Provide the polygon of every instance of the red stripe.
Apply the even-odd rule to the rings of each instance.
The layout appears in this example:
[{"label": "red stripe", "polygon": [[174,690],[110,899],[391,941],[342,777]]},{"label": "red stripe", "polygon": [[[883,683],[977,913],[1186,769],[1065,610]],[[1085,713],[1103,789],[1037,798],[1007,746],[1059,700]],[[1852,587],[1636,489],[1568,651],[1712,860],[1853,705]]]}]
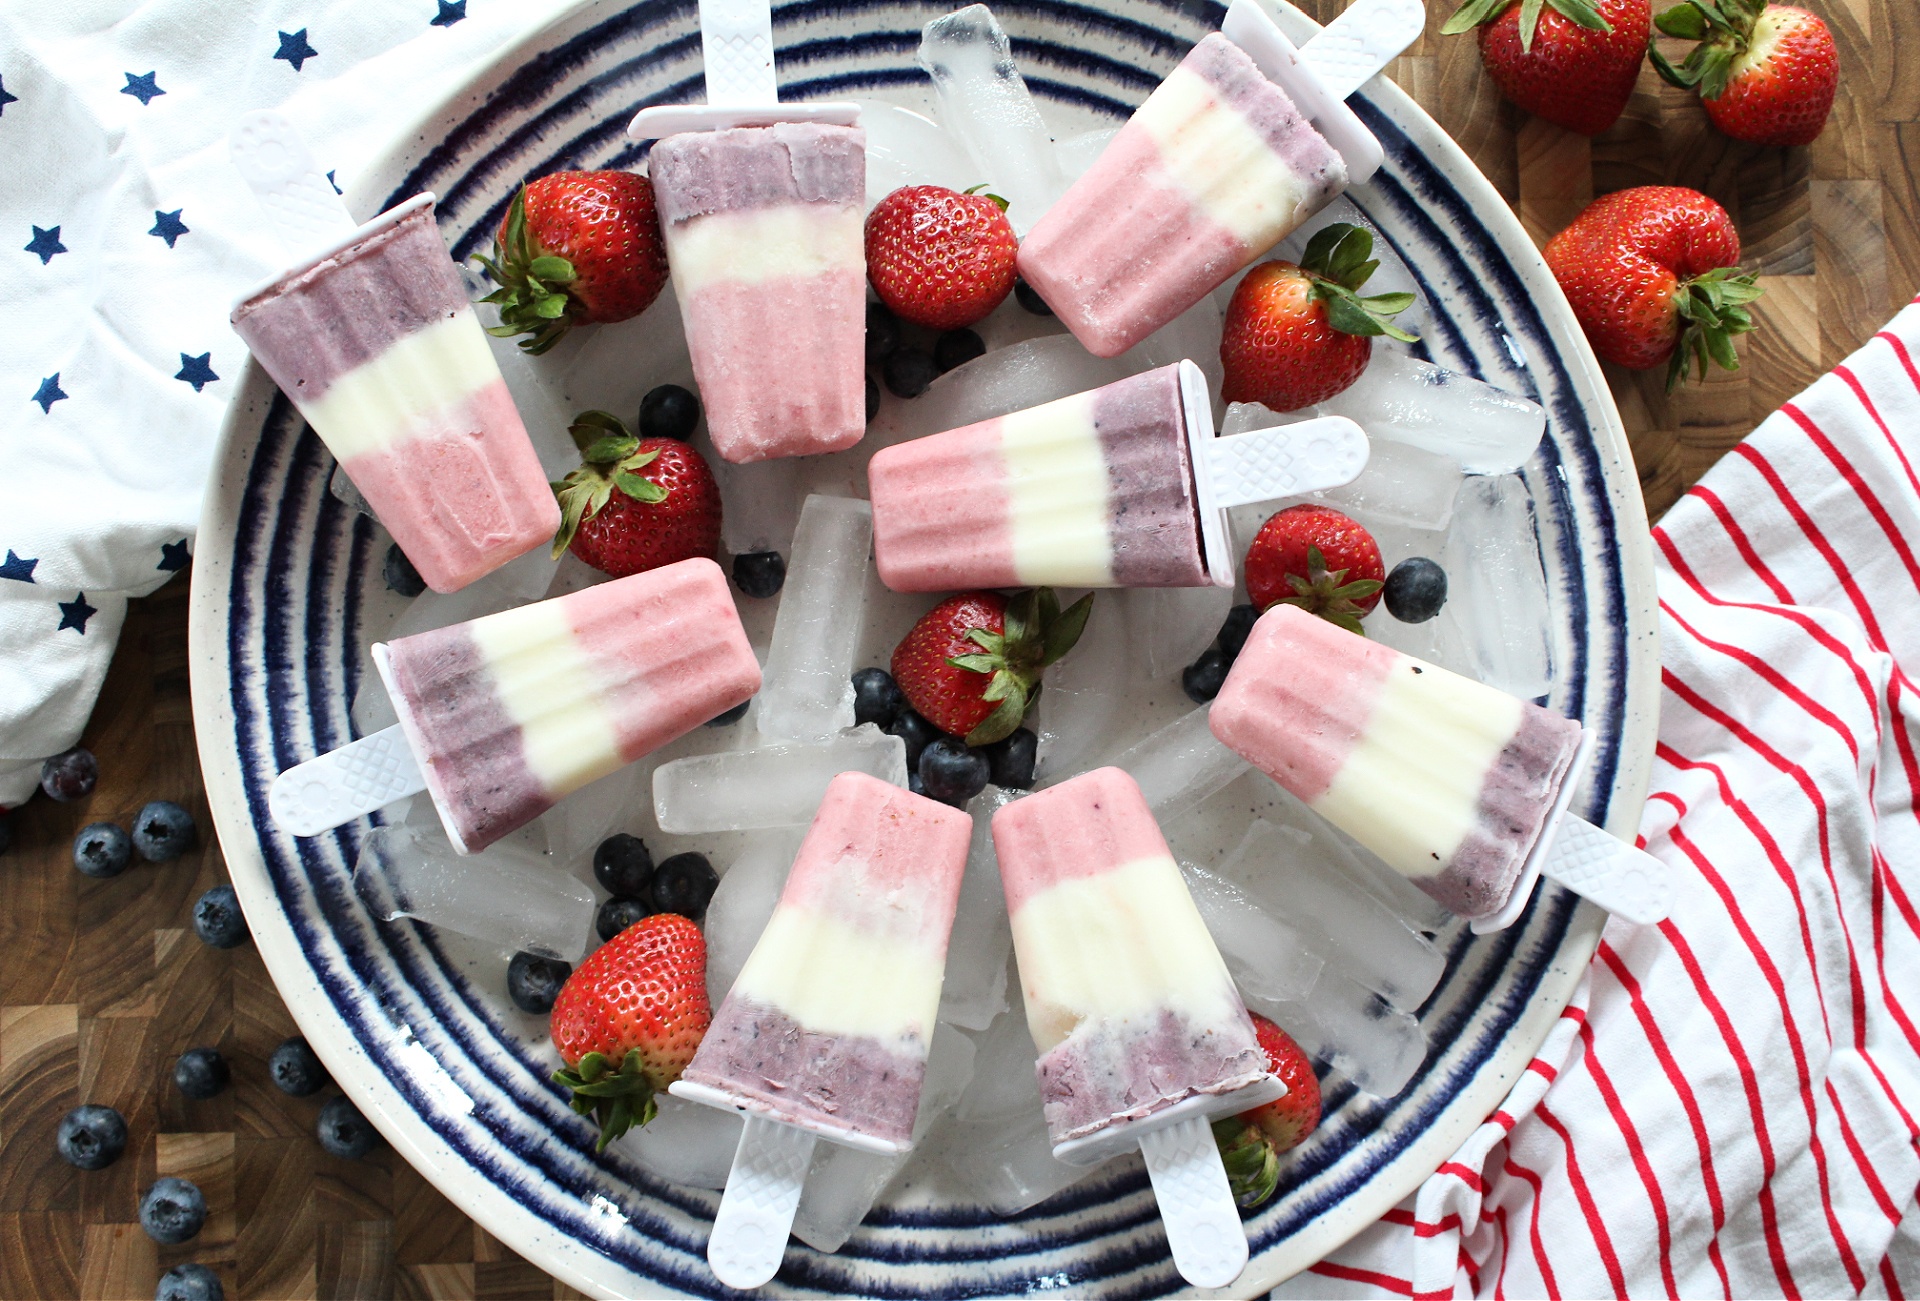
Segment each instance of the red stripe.
[{"label": "red stripe", "polygon": [[1382,1221],[1403,1227],[1412,1228],[1416,1226],[1417,1220],[1413,1212],[1397,1208],[1392,1208],[1381,1216]]},{"label": "red stripe", "polygon": [[1901,1209],[1895,1206],[1880,1180],[1870,1159],[1854,1133],[1840,1102],[1838,1094],[1829,1078],[1823,1083],[1839,1123],[1843,1140],[1864,1176],[1870,1192],[1890,1222],[1897,1224],[1902,1216]]},{"label": "red stripe", "polygon": [[1598,947],[1598,955],[1628,995],[1629,1004],[1687,1117],[1695,1140],[1702,1180],[1709,1207],[1714,1236],[1709,1240],[1708,1255],[1719,1276],[1728,1301],[1732,1298],[1729,1275],[1717,1239],[1727,1220],[1713,1160],[1712,1141],[1690,1081],[1679,1068],[1649,1007],[1637,979],[1610,944],[1603,940]]},{"label": "red stripe", "polygon": [[1846,592],[1873,646],[1884,651],[1888,644],[1866,598],[1857,585],[1851,572],[1772,466],[1749,440],[1736,445],[1730,454],[1746,461],[1765,479],[1788,514],[1792,516],[1804,535],[1827,562],[1841,588]]},{"label": "red stripe", "polygon": [[[1796,405],[1790,401],[1780,409],[1797,424],[1847,482],[1869,514],[1880,526],[1890,547],[1905,567],[1916,592],[1920,595],[1920,566],[1901,531],[1880,499],[1849,459],[1844,456],[1819,426]],[[1879,417],[1868,408],[1876,421]]]},{"label": "red stripe", "polygon": [[1900,1286],[1890,1253],[1883,1257],[1880,1263],[1879,1272],[1889,1301],[1904,1301],[1904,1293]]},{"label": "red stripe", "polygon": [[[1697,485],[1687,494],[1702,501],[1716,517],[1748,567],[1769,589],[1780,604],[1790,606],[1797,604],[1790,592],[1758,554],[1742,527],[1715,491],[1703,485]],[[1667,546],[1672,544],[1663,530],[1657,528],[1653,530],[1656,540]]]},{"label": "red stripe", "polygon": [[1417,1222],[1413,1228],[1417,1238],[1431,1238],[1450,1231],[1459,1231],[1461,1227],[1461,1219],[1459,1213],[1451,1213],[1436,1223]]},{"label": "red stripe", "polygon": [[[1891,878],[1880,852],[1876,848],[1872,851],[1875,865],[1870,890],[1871,923],[1875,934],[1878,972],[1890,1013],[1916,1052],[1920,1054],[1920,1034],[1894,998],[1886,972],[1883,943],[1885,882]],[[1860,1054],[1907,1125],[1910,1140],[1920,1140],[1920,1130],[1870,1052],[1861,1049]]]},{"label": "red stripe", "polygon": [[1528,1064],[1527,1071],[1540,1075],[1550,1084],[1557,1078],[1557,1069],[1539,1058],[1535,1058]]},{"label": "red stripe", "polygon": [[[1884,435],[1888,446],[1901,466],[1914,497],[1920,500],[1920,482],[1907,458],[1899,440],[1895,437],[1855,374],[1847,365],[1836,366],[1835,371],[1854,392],[1863,407]],[[1896,341],[1896,349],[1912,374],[1912,363],[1905,355],[1905,345]],[[1885,334],[1876,337],[1892,337]]]},{"label": "red stripe", "polygon": [[1713,639],[1694,627],[1667,602],[1662,599],[1658,607],[1695,642],[1740,663],[1799,706],[1806,713],[1832,730],[1848,748],[1857,762],[1861,754],[1861,744],[1839,716],[1818,702],[1760,657],[1741,647]]},{"label": "red stripe", "polygon": [[1630,1157],[1646,1192],[1652,1209],[1659,1247],[1659,1260],[1662,1279],[1669,1297],[1677,1301],[1678,1293],[1671,1263],[1672,1243],[1667,1205],[1656,1175],[1629,1112],[1624,1106],[1597,1054],[1597,1047],[1590,1027],[1583,1025],[1580,1033],[1585,1047],[1585,1065],[1626,1145]]},{"label": "red stripe", "polygon": [[1518,1121],[1503,1109],[1496,1112],[1490,1119],[1491,1123],[1497,1124],[1504,1130],[1510,1133]]},{"label": "red stripe", "polygon": [[1509,1232],[1507,1214],[1504,1207],[1495,1208],[1494,1215],[1498,1229],[1501,1256],[1500,1267],[1496,1274],[1494,1293],[1494,1301],[1505,1301],[1504,1278],[1508,1262],[1511,1258],[1511,1237]]},{"label": "red stripe", "polygon": [[1436,1174],[1445,1174],[1458,1178],[1474,1191],[1484,1195],[1485,1186],[1480,1174],[1459,1163],[1450,1161],[1438,1167]]},{"label": "red stripe", "polygon": [[1404,1296],[1411,1296],[1413,1291],[1410,1282],[1377,1272],[1346,1266],[1324,1260],[1309,1267],[1309,1272],[1346,1281],[1365,1283]]},{"label": "red stripe", "polygon": [[1621,1266],[1602,1217],[1581,1171],[1570,1133],[1542,1099],[1535,1112],[1547,1127],[1561,1139],[1566,1153],[1566,1176],[1584,1216],[1616,1297],[1625,1301],[1627,1294]]},{"label": "red stripe", "polygon": [[1539,1175],[1517,1164],[1508,1156],[1504,1169],[1525,1181],[1532,1188],[1529,1234],[1531,1247],[1544,1284],[1545,1295],[1556,1298],[1560,1293],[1540,1234],[1540,1205],[1543,1194],[1542,1180]]}]

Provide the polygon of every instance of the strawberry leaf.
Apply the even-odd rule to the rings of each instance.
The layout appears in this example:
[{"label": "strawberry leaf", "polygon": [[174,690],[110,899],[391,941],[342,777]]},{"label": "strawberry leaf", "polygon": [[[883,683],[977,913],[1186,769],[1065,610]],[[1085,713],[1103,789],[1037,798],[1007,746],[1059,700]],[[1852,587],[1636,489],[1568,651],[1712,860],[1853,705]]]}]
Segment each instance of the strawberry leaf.
[{"label": "strawberry leaf", "polygon": [[[1093,606],[1094,594],[1089,592],[1051,620],[1046,621],[1042,667],[1055,663],[1076,645],[1086,627]],[[1057,599],[1050,589],[1042,589],[1046,600],[1051,600],[1057,611]]]},{"label": "strawberry leaf", "polygon": [[1024,688],[1013,673],[1003,667],[996,670],[982,696],[986,701],[1001,701],[1007,699],[1016,691],[1024,692]]},{"label": "strawberry leaf", "polygon": [[544,282],[551,282],[563,284],[570,283],[576,279],[576,273],[570,261],[564,258],[552,255],[544,255],[535,258],[527,264],[527,272],[531,277]]},{"label": "strawberry leaf", "polygon": [[583,461],[592,464],[616,464],[634,452],[638,445],[638,440],[630,436],[614,435],[598,439],[583,451]]},{"label": "strawberry leaf", "polygon": [[1522,0],[1518,21],[1518,29],[1523,52],[1529,52],[1537,31],[1538,20],[1544,5],[1544,0]]},{"label": "strawberry leaf", "polygon": [[1001,662],[996,656],[988,654],[969,654],[947,658],[945,662],[952,666],[966,670],[984,674],[992,674],[997,670]]},{"label": "strawberry leaf", "polygon": [[1610,34],[1614,28],[1599,12],[1591,0],[1548,0],[1549,6],[1563,17],[1583,28]]},{"label": "strawberry leaf", "polygon": [[1763,293],[1752,275],[1735,268],[1716,268],[1680,285],[1671,300],[1681,323],[1681,334],[1669,364],[1667,386],[1671,392],[1684,377],[1690,365],[1697,365],[1699,378],[1704,381],[1712,364],[1730,371],[1740,368],[1732,337],[1754,329],[1752,317],[1746,306]]},{"label": "strawberry leaf", "polygon": [[656,504],[665,500],[669,496],[667,489],[654,482],[625,471],[615,473],[613,483],[626,495],[638,502],[650,504]]},{"label": "strawberry leaf", "polygon": [[1443,35],[1457,34],[1485,24],[1501,15],[1511,3],[1511,0],[1466,0],[1440,29]]},{"label": "strawberry leaf", "polygon": [[1327,319],[1330,326],[1341,333],[1363,337],[1378,336],[1384,332],[1381,322],[1351,297],[1330,295],[1327,299]]},{"label": "strawberry leaf", "polygon": [[1005,644],[1003,636],[984,629],[968,629],[965,636],[991,654],[998,656],[1003,653]]},{"label": "strawberry leaf", "polygon": [[589,410],[577,414],[569,426],[569,433],[578,448],[584,453],[604,436],[631,437],[629,431],[619,417],[603,410]]},{"label": "strawberry leaf", "polygon": [[1027,711],[1028,697],[1025,687],[1021,686],[1001,700],[996,710],[964,737],[968,746],[984,746],[1003,739],[1018,728]]},{"label": "strawberry leaf", "polygon": [[1698,41],[1705,38],[1709,29],[1708,19],[1699,7],[1689,2],[1664,11],[1654,19],[1654,24],[1659,31],[1668,36],[1681,39]]}]

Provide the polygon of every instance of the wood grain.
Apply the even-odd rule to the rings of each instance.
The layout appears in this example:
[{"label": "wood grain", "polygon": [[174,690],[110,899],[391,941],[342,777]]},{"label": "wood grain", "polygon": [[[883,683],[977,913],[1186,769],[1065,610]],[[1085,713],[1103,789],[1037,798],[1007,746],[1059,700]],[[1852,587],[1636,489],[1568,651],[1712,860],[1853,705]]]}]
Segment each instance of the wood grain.
[{"label": "wood grain", "polygon": [[[101,787],[76,806],[36,800],[15,815],[15,847],[0,863],[0,1297],[150,1297],[160,1270],[187,1259],[214,1266],[232,1297],[570,1298],[578,1295],[508,1251],[387,1150],[355,1164],[326,1157],[312,1135],[322,1097],[288,1099],[266,1081],[265,1058],[295,1028],[251,944],[226,953],[203,947],[189,929],[192,900],[226,875],[217,846],[207,845],[166,866],[137,866],[112,882],[83,879],[70,867],[70,838],[86,821],[127,821],[147,799],[177,799],[209,828],[194,752],[186,679],[184,582],[131,605],[122,642],[84,742],[103,758]],[[1541,243],[1597,195],[1635,184],[1686,184],[1727,205],[1767,293],[1756,308],[1759,330],[1741,342],[1742,370],[1668,396],[1658,378],[1608,367],[1607,378],[1631,438],[1649,511],[1655,518],[1763,417],[1869,337],[1920,285],[1920,7],[1911,0],[1810,0],[1835,28],[1846,79],[1828,132],[1808,150],[1764,150],[1720,138],[1694,101],[1645,72],[1620,123],[1593,141],[1570,134],[1506,105],[1481,71],[1472,39],[1437,37],[1451,2],[1430,0],[1430,33],[1394,66],[1397,79],[1467,150]],[[118,1107],[130,1123],[129,1153],[109,1170],[82,1175],[53,1156],[54,1125],[82,1100]],[[136,1225],[139,1193],[163,1172],[195,1179],[210,1200],[209,1227],[184,1247],[157,1248]],[[174,1057],[198,1045],[218,1046],[233,1066],[234,1086],[213,1101],[188,1102],[169,1083]],[[1324,21],[1347,0],[1303,0]]]}]

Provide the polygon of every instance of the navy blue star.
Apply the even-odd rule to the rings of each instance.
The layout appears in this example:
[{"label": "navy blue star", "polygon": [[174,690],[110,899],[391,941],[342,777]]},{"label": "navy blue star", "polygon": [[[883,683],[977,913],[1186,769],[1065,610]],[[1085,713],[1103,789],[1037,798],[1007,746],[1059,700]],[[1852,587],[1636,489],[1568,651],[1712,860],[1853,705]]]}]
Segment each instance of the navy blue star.
[{"label": "navy blue star", "polygon": [[152,99],[168,93],[156,85],[157,71],[152,71],[140,76],[130,73],[124,73],[128,84],[121,89],[120,93],[138,98],[143,105],[150,104]]},{"label": "navy blue star", "polygon": [[273,59],[288,61],[296,72],[300,71],[305,60],[316,57],[318,52],[308,44],[306,38],[308,29],[303,28],[295,33],[278,32],[279,46]]},{"label": "navy blue star", "polygon": [[336,195],[343,195],[344,191],[338,186],[334,170],[329,170],[326,174],[326,178],[335,191]]},{"label": "navy blue star", "polygon": [[56,631],[73,628],[84,636],[88,619],[98,611],[87,603],[83,592],[78,592],[74,601],[57,603],[62,613],[62,619]]},{"label": "navy blue star", "polygon": [[180,371],[173,377],[179,380],[191,384],[196,392],[200,392],[206,384],[217,381],[220,377],[212,371],[210,364],[210,353],[204,353],[196,357],[190,357],[183,352],[180,356],[182,365]]},{"label": "navy blue star", "polygon": [[0,78],[0,115],[3,115],[6,104],[17,102],[19,97],[6,92],[4,89],[3,78]]},{"label": "navy blue star", "polygon": [[59,386],[59,372],[43,380],[31,400],[41,405],[43,413],[48,412],[54,403],[69,397]]},{"label": "navy blue star", "polygon": [[163,557],[157,566],[158,571],[174,572],[184,567],[190,559],[188,540],[184,538],[176,543],[162,543]]},{"label": "navy blue star", "polygon": [[191,232],[180,219],[183,209],[177,209],[169,213],[155,210],[155,226],[146,233],[164,239],[171,249],[180,235]]},{"label": "navy blue star", "polygon": [[70,251],[61,243],[59,238],[61,227],[57,225],[53,228],[44,230],[32,225],[33,239],[23,250],[39,256],[44,266],[51,261],[53,256]]},{"label": "navy blue star", "polygon": [[430,20],[430,25],[448,27],[464,19],[467,0],[437,0],[439,12],[436,17]]},{"label": "navy blue star", "polygon": [[0,579],[7,579],[29,583],[34,583],[33,572],[39,562],[37,558],[20,558],[12,549],[8,549],[5,562],[0,565]]}]

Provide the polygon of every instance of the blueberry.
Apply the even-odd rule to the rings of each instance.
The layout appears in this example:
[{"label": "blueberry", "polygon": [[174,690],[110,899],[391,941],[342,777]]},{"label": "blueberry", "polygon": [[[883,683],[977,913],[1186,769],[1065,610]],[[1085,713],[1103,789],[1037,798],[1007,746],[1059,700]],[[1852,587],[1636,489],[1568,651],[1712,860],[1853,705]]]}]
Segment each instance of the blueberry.
[{"label": "blueberry", "polygon": [[603,942],[611,939],[629,926],[651,914],[654,910],[648,901],[617,896],[603,901],[595,912],[595,931]]},{"label": "blueberry", "polygon": [[901,346],[901,328],[899,320],[891,310],[879,303],[868,303],[866,310],[865,356],[869,363],[881,363]]},{"label": "blueberry", "polygon": [[786,563],[778,552],[772,550],[735,555],[732,564],[732,574],[735,583],[745,595],[758,599],[768,599],[782,591],[786,574]]},{"label": "blueberry", "polygon": [[166,862],[178,857],[195,844],[196,836],[194,824],[188,812],[178,804],[167,801],[153,801],[144,806],[133,820],[132,837],[135,850],[145,859],[152,862]]},{"label": "blueberry", "polygon": [[906,747],[906,762],[909,772],[915,771],[920,757],[926,746],[945,735],[929,721],[909,707],[902,707],[892,722],[885,730],[888,734],[902,738]]},{"label": "blueberry", "polygon": [[942,333],[935,342],[934,361],[942,374],[985,354],[986,346],[980,335],[971,329],[959,328]]},{"label": "blueberry", "polygon": [[743,718],[751,703],[750,699],[740,703],[707,721],[706,726],[711,727],[720,727],[729,726],[737,723]]},{"label": "blueberry", "polygon": [[923,797],[927,795],[926,787],[917,770],[909,770],[908,787],[910,793]]},{"label": "blueberry", "polygon": [[57,802],[70,802],[84,798],[94,790],[98,777],[98,766],[94,754],[83,748],[74,748],[45,760],[42,766],[40,784],[44,793]]},{"label": "blueberry", "polygon": [[127,1129],[123,1116],[111,1107],[88,1103],[74,1109],[62,1118],[57,1129],[56,1146],[60,1156],[70,1164],[82,1170],[98,1170],[109,1166],[121,1156],[126,1145]]},{"label": "blueberry", "polygon": [[543,1015],[550,1013],[560,989],[572,972],[572,966],[566,962],[523,951],[515,954],[509,964],[507,979],[508,994],[517,1008],[530,1014]]},{"label": "blueberry", "polygon": [[901,348],[887,357],[882,367],[883,376],[887,390],[902,399],[912,399],[922,394],[939,374],[939,370],[931,356],[917,349]]},{"label": "blueberry", "polygon": [[268,1061],[268,1074],[274,1085],[288,1095],[298,1097],[310,1096],[325,1086],[331,1077],[304,1037],[295,1036],[284,1041],[271,1054]]},{"label": "blueberry", "polygon": [[139,1206],[140,1223],[150,1237],[161,1244],[176,1245],[194,1238],[204,1226],[207,1210],[204,1196],[198,1187],[189,1181],[173,1177],[162,1177],[144,1193]]},{"label": "blueberry", "polygon": [[597,881],[610,895],[638,899],[648,898],[655,865],[652,856],[642,840],[627,833],[617,833],[605,840],[597,847],[593,859],[593,871]]},{"label": "blueberry", "polygon": [[196,935],[209,946],[218,949],[236,948],[250,937],[237,895],[231,886],[223,884],[210,888],[195,903],[193,911],[193,925]]},{"label": "blueberry", "polygon": [[349,1099],[343,1096],[330,1099],[322,1109],[316,1124],[316,1133],[321,1146],[329,1155],[348,1160],[359,1160],[380,1145],[381,1140],[378,1132]]},{"label": "blueberry", "polygon": [[1182,672],[1181,681],[1183,691],[1194,703],[1205,704],[1211,702],[1218,694],[1227,676],[1228,666],[1224,653],[1216,646],[1207,649]]},{"label": "blueberry", "polygon": [[666,438],[684,442],[692,438],[701,416],[701,406],[696,396],[684,387],[665,383],[644,394],[639,409],[637,428],[641,438]]},{"label": "blueberry", "polygon": [[1237,658],[1261,612],[1250,603],[1233,606],[1223,623],[1216,639],[1216,643],[1223,655],[1228,666]]},{"label": "blueberry", "polygon": [[4,810],[0,810],[0,855],[4,855],[10,847],[12,842],[12,827],[11,818]]},{"label": "blueberry", "polygon": [[126,831],[117,825],[109,822],[96,822],[83,827],[75,837],[72,852],[74,866],[84,875],[100,878],[116,877],[129,866],[132,856],[132,842]]},{"label": "blueberry", "polygon": [[856,726],[871,723],[885,730],[890,726],[904,705],[904,697],[889,671],[876,666],[856,670],[851,679],[855,695],[854,705]]},{"label": "blueberry", "polygon": [[230,1068],[221,1053],[216,1048],[193,1048],[176,1059],[172,1076],[174,1084],[185,1097],[196,1100],[205,1100],[216,1096],[226,1088],[231,1078]]},{"label": "blueberry", "polygon": [[984,789],[990,777],[990,763],[986,755],[957,738],[944,736],[926,745],[916,766],[929,798],[958,807]]},{"label": "blueberry", "polygon": [[1446,574],[1440,565],[1428,558],[1414,557],[1402,561],[1388,574],[1383,591],[1383,600],[1390,615],[1401,622],[1418,623],[1432,619],[1439,613],[1447,598],[1448,582]]},{"label": "blueberry", "polygon": [[155,1301],[224,1301],[224,1288],[217,1273],[204,1264],[190,1262],[174,1266],[161,1276],[155,1295]]},{"label": "blueberry", "polygon": [[190,1262],[174,1266],[161,1276],[155,1295],[155,1301],[224,1301],[224,1288],[217,1273],[206,1265]]},{"label": "blueberry", "polygon": [[1005,738],[981,748],[989,763],[989,780],[993,785],[1006,789],[1030,789],[1034,783],[1038,739],[1034,731],[1020,727]]},{"label": "blueberry", "polygon": [[880,409],[881,401],[881,391],[879,386],[871,376],[866,376],[865,381],[865,398],[866,420],[869,424],[877,415]]},{"label": "blueberry", "polygon": [[388,588],[403,597],[412,598],[421,595],[426,587],[425,581],[397,543],[389,545],[383,564],[383,578]]},{"label": "blueberry", "polygon": [[1014,294],[1020,306],[1030,313],[1041,316],[1054,316],[1053,310],[1023,278],[1017,278],[1014,287]]},{"label": "blueberry", "polygon": [[702,917],[717,887],[719,878],[706,857],[698,852],[685,852],[672,856],[660,863],[655,871],[652,884],[652,896],[659,911],[674,913],[696,920]]}]

